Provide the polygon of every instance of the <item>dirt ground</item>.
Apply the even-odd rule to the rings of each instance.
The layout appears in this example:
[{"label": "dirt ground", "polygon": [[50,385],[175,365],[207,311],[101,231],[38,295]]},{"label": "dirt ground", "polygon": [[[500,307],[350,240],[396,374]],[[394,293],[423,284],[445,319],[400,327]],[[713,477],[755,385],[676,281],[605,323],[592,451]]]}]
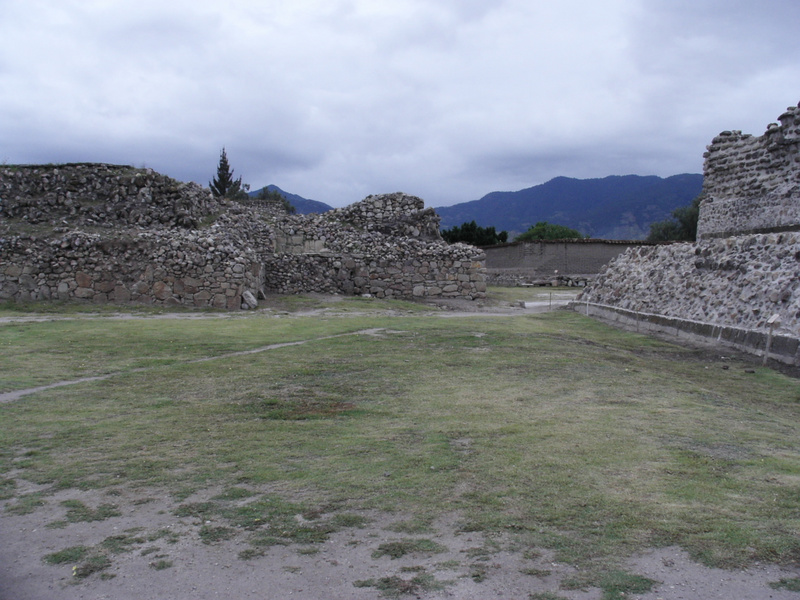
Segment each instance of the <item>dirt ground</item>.
[{"label": "dirt ground", "polygon": [[[100,521],[71,523],[59,529],[46,526],[64,519],[63,500],[79,500],[91,507],[110,501],[100,493],[69,490],[48,498],[47,505],[24,517],[3,513],[0,523],[0,600],[84,599],[99,600],[140,600],[233,598],[267,600],[290,598],[310,599],[376,599],[388,596],[376,587],[382,579],[404,598],[483,600],[497,598],[528,600],[533,594],[549,592],[552,598],[575,600],[600,600],[601,589],[560,590],[561,582],[575,574],[574,567],[554,562],[549,551],[520,548],[511,537],[487,540],[482,533],[459,532],[457,514],[433,524],[433,530],[420,534],[396,533],[390,526],[411,515],[366,514],[367,526],[342,529],[322,544],[268,547],[264,556],[243,560],[238,554],[249,547],[242,532],[231,539],[209,544],[203,543],[197,533],[204,523],[192,517],[176,517],[175,504],[148,491],[123,491],[111,499],[121,515]],[[625,596],[645,600],[735,599],[742,600],[797,600],[800,594],[770,588],[769,583],[800,576],[800,569],[783,569],[768,565],[756,565],[744,571],[713,570],[692,562],[679,548],[660,548],[630,559],[621,568],[659,582],[647,594]],[[85,577],[75,576],[73,564],[47,565],[41,557],[77,545],[96,546],[109,537],[135,533],[139,537],[124,551],[112,554],[109,568]],[[445,548],[441,552],[413,553],[397,558],[375,555],[383,543],[420,539],[431,539]],[[413,583],[420,574],[432,576],[442,589]],[[170,532],[151,542],[151,532]],[[208,498],[196,497],[186,501],[201,501]]]},{"label": "dirt ground", "polygon": [[[88,492],[69,490],[45,497],[45,504],[27,515],[11,514],[0,501],[0,600],[140,600],[236,598],[266,600],[291,598],[308,599],[374,599],[390,597],[432,599],[451,598],[470,600],[547,598],[577,600],[601,600],[602,589],[562,589],[562,583],[577,573],[572,566],[555,562],[550,551],[521,547],[512,536],[488,539],[481,533],[459,531],[459,515],[450,515],[433,524],[432,530],[417,534],[399,533],[391,526],[414,515],[365,513],[363,526],[346,527],[332,534],[326,542],[310,545],[278,545],[267,547],[263,556],[241,559],[239,553],[253,547],[246,541],[247,531],[238,531],[232,538],[205,543],[200,536],[201,527],[221,524],[175,515],[177,502],[157,490],[119,488],[110,497],[107,490]],[[743,571],[713,570],[691,561],[684,551],[673,547],[654,549],[626,561],[619,568],[657,581],[649,593],[624,596],[644,600],[736,599],[741,600],[799,600],[799,593],[770,587],[769,583],[800,577],[800,566],[790,569],[758,563]],[[110,566],[84,577],[75,571],[75,563],[47,564],[42,557],[75,546],[98,546],[114,536],[131,541],[110,554]],[[117,515],[91,522],[67,522],[63,501],[80,501],[90,508],[113,503]],[[519,314],[549,310],[550,306],[490,307],[450,305],[438,308],[443,316],[478,311],[488,314]],[[425,538],[442,546],[435,552],[416,552],[393,558],[378,551],[384,544]],[[38,491],[35,485],[17,479],[19,494]],[[187,498],[183,502],[201,502],[212,497],[217,490],[206,490],[201,496]],[[24,401],[22,396],[9,401]]]}]

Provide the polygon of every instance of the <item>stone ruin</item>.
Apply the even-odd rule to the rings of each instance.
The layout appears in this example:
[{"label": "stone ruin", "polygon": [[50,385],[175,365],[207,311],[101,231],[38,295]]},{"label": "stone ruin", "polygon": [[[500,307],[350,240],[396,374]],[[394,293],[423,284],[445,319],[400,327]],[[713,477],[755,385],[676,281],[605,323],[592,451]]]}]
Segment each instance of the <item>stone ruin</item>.
[{"label": "stone ruin", "polygon": [[625,325],[682,336],[707,338],[789,364],[800,365],[800,106],[790,108],[760,136],[744,135],[739,131],[726,131],[714,138],[705,155],[704,182],[696,243],[679,243],[632,249],[609,263],[605,271],[583,292],[575,309]]},{"label": "stone ruin", "polygon": [[478,299],[485,296],[484,253],[470,245],[445,243],[439,235],[439,217],[418,198],[400,193],[371,196],[350,206],[318,215],[289,215],[280,203],[219,201],[207,189],[193,183],[181,183],[151,170],[103,164],[69,164],[64,165],[0,167],[0,301],[64,300],[189,306],[228,309],[253,308],[266,293],[304,293],[367,294],[381,298],[457,298]]}]

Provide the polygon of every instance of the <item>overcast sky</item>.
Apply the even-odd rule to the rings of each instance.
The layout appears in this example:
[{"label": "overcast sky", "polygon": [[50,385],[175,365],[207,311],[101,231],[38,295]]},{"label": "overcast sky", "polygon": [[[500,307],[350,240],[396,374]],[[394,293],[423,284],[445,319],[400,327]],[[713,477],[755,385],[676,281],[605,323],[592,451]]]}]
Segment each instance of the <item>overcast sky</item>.
[{"label": "overcast sky", "polygon": [[667,176],[685,172],[701,173],[704,148],[719,131],[736,128],[759,136],[787,107],[800,101],[800,1],[792,0],[181,0],[0,0],[0,163],[106,162],[150,167],[177,179],[208,185],[224,145],[233,169],[254,189],[271,183],[293,193],[340,207],[374,193],[402,191],[422,197],[432,207],[477,199],[490,191],[523,189],[559,176],[586,178],[628,174]]}]

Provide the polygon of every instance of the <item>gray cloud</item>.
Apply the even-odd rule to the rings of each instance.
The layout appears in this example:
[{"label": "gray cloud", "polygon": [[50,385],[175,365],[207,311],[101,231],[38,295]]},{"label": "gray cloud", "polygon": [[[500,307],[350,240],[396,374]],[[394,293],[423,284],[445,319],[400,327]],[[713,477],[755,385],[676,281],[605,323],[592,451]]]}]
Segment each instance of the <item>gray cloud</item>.
[{"label": "gray cloud", "polygon": [[256,188],[271,183],[304,196],[342,206],[372,193],[401,190],[424,197],[431,206],[471,200],[493,190],[521,189],[557,176],[590,177],[629,173],[667,175],[701,170],[704,147],[720,130],[735,128],[757,134],[789,104],[798,102],[800,5],[793,0],[624,0],[533,3],[522,0],[356,0],[234,1],[224,5],[204,0],[102,2],[98,0],[0,0],[0,160],[11,162],[102,161],[150,166],[177,178],[206,184],[213,174],[221,146],[226,146],[235,171]]}]

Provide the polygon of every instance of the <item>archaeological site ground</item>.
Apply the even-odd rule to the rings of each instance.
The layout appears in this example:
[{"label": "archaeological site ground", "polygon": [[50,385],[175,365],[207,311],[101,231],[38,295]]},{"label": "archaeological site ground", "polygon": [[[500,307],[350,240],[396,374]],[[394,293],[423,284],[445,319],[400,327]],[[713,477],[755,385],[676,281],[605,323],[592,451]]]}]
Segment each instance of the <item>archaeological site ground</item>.
[{"label": "archaeological site ground", "polygon": [[329,214],[296,218],[278,206],[214,200],[204,189],[148,171],[108,165],[6,166],[0,172],[0,535],[0,600],[215,598],[424,598],[570,600],[725,598],[786,600],[800,598],[800,380],[781,371],[797,367],[800,314],[800,109],[791,108],[760,137],[725,131],[708,148],[698,242],[631,248],[608,265],[586,289],[486,287],[483,251],[440,241],[437,216],[417,198],[400,193],[375,196]]}]

